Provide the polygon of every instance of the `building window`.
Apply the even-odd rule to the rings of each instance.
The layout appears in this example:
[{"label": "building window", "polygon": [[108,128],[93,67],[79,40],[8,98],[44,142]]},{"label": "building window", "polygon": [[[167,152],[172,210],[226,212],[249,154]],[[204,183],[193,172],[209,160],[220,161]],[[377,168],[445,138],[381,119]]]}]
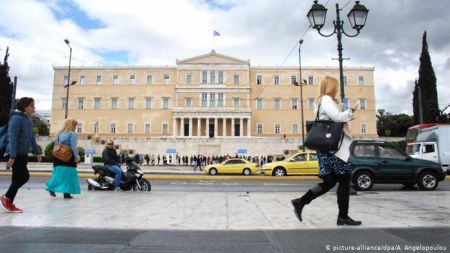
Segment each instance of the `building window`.
[{"label": "building window", "polygon": [[146,83],[147,85],[151,85],[152,83],[152,75],[147,75],[146,79]]},{"label": "building window", "polygon": [[219,84],[223,84],[224,82],[224,73],[221,69],[218,73],[218,78],[219,78],[218,82]]},{"label": "building window", "polygon": [[235,108],[241,107],[240,106],[240,98],[233,98],[233,104]]},{"label": "building window", "polygon": [[292,124],[292,133],[294,134],[298,134],[298,124]]},{"label": "building window", "polygon": [[298,99],[296,98],[291,98],[291,109],[298,109]]},{"label": "building window", "polygon": [[207,95],[209,94],[205,93],[202,93],[202,101],[201,106],[203,107],[207,107]]},{"label": "building window", "polygon": [[313,76],[309,76],[308,79],[308,84],[310,85],[314,85],[314,77]]},{"label": "building window", "polygon": [[214,107],[216,106],[215,93],[210,93],[210,107]]},{"label": "building window", "polygon": [[276,134],[280,134],[281,130],[281,124],[275,124],[274,134],[275,133]]},{"label": "building window", "polygon": [[224,97],[223,93],[218,93],[218,107],[223,107],[224,105]]},{"label": "building window", "polygon": [[63,85],[66,86],[68,85],[68,76],[64,76],[64,78]]},{"label": "building window", "polygon": [[261,85],[262,83],[262,75],[257,75],[256,77],[257,81],[256,79],[257,82],[256,83],[257,85]]},{"label": "building window", "polygon": [[80,81],[79,79],[80,85],[84,85],[86,81],[85,78],[85,76],[84,75],[80,75]]},{"label": "building window", "polygon": [[145,108],[147,109],[151,109],[152,107],[152,98],[147,98],[149,97],[145,98]]},{"label": "building window", "polygon": [[170,78],[168,74],[164,74],[164,84],[170,84]]},{"label": "building window", "polygon": [[128,98],[128,108],[130,109],[134,109],[135,107],[135,98]]},{"label": "building window", "polygon": [[96,85],[100,85],[102,82],[102,76],[101,75],[97,75],[96,78]]},{"label": "building window", "polygon": [[150,133],[151,131],[151,124],[147,123],[144,125],[144,132],[146,133]]},{"label": "building window", "polygon": [[117,131],[116,127],[116,123],[111,123],[110,128],[111,133],[116,133],[116,129]]},{"label": "building window", "polygon": [[169,107],[169,98],[163,98],[163,109],[168,109]]},{"label": "building window", "polygon": [[308,109],[313,110],[314,110],[314,98],[308,98]]},{"label": "building window", "polygon": [[162,133],[164,134],[168,134],[168,124],[167,123],[163,123],[162,128]]},{"label": "building window", "polygon": [[190,74],[188,74],[186,78],[187,85],[188,84],[192,84],[192,75]]},{"label": "building window", "polygon": [[127,129],[128,129],[128,133],[130,134],[133,133],[133,124],[131,123],[129,123]]},{"label": "building window", "polygon": [[281,98],[274,98],[274,109],[276,110],[280,110],[281,106]]},{"label": "building window", "polygon": [[366,134],[367,132],[367,125],[368,124],[364,123],[362,124],[361,125],[361,134]]},{"label": "building window", "polygon": [[186,99],[185,97],[185,107],[192,107],[192,98],[191,97],[187,97]]},{"label": "building window", "polygon": [[215,76],[216,78],[215,71],[210,71],[210,82],[208,83],[212,84],[215,84],[216,83],[216,79]]},{"label": "building window", "polygon": [[118,105],[118,98],[111,98],[111,109],[117,109]]},{"label": "building window", "polygon": [[94,99],[94,109],[100,109],[101,103],[101,98],[97,97],[95,98]]},{"label": "building window", "polygon": [[62,109],[66,109],[67,105],[67,101],[66,98],[61,98],[61,107]]},{"label": "building window", "polygon": [[366,103],[366,99],[364,98],[360,98],[359,101],[359,109],[364,110],[365,110],[367,105]]},{"label": "building window", "polygon": [[257,134],[262,134],[263,132],[263,124],[259,123],[257,125]]},{"label": "building window", "polygon": [[84,107],[84,98],[78,98],[78,109],[83,109]]},{"label": "building window", "polygon": [[119,76],[117,75],[113,75],[112,82],[114,85],[119,84]]},{"label": "building window", "polygon": [[98,133],[99,131],[99,124],[100,123],[96,122],[93,124],[93,131],[94,133]]},{"label": "building window", "polygon": [[280,83],[280,79],[279,75],[275,75],[274,78],[274,85],[279,85]]},{"label": "building window", "polygon": [[234,85],[239,85],[240,81],[240,76],[237,74],[235,74],[233,78],[234,82]]},{"label": "building window", "polygon": [[263,99],[261,98],[257,98],[256,101],[256,109],[263,109]]},{"label": "building window", "polygon": [[136,84],[136,76],[137,75],[134,74],[130,75],[129,80],[129,84],[133,85]]},{"label": "building window", "polygon": [[204,70],[202,72],[202,84],[207,84],[207,72],[208,71]]},{"label": "building window", "polygon": [[77,133],[81,133],[82,131],[82,123],[78,123],[76,127],[76,131]]},{"label": "building window", "polygon": [[291,84],[294,84],[296,81],[296,75],[291,75]]},{"label": "building window", "polygon": [[359,76],[358,79],[358,84],[360,85],[364,85],[364,76]]},{"label": "building window", "polygon": [[344,85],[347,85],[348,83],[348,77],[347,76],[343,76],[344,81]]}]

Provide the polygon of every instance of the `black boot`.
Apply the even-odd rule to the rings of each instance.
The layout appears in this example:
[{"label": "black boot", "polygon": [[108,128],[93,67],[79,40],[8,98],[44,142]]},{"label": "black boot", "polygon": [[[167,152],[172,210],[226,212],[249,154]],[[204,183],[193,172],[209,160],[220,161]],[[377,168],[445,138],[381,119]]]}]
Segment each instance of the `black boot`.
[{"label": "black boot", "polygon": [[56,196],[55,192],[51,191],[49,191],[50,196],[55,197],[56,197]]},{"label": "black boot", "polygon": [[68,193],[64,193],[64,199],[71,199],[74,197],[72,196]]},{"label": "black boot", "polygon": [[313,200],[314,196],[313,192],[310,189],[308,192],[304,194],[301,198],[291,200],[291,202],[294,208],[294,212],[299,221],[302,222],[302,211],[305,205],[310,203]]},{"label": "black boot", "polygon": [[337,225],[348,225],[353,226],[360,225],[363,223],[360,221],[356,221],[351,218],[347,215],[348,216],[342,217],[338,216],[337,221]]}]

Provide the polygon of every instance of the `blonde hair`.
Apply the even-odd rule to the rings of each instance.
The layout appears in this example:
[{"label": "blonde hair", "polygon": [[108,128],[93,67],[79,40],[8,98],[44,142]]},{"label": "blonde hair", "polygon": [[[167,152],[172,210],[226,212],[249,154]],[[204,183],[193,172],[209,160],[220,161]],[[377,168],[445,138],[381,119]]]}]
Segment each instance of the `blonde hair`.
[{"label": "blonde hair", "polygon": [[[319,103],[322,96],[327,95],[332,96],[330,95],[338,91],[339,83],[339,82],[336,78],[330,77],[325,77],[322,81],[320,85],[319,94],[315,102],[318,103]],[[336,99],[334,100],[337,102],[338,102]]]},{"label": "blonde hair", "polygon": [[63,127],[62,128],[58,133],[58,135],[62,133],[67,133],[65,132],[73,131],[73,128],[77,126],[78,122],[74,119],[67,119],[64,123]]}]

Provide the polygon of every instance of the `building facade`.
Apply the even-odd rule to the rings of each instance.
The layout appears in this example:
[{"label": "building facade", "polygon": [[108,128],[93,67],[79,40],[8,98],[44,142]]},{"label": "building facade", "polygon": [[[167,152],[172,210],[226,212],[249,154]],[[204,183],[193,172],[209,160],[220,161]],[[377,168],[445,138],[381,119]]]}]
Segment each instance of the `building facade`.
[{"label": "building facade", "polygon": [[[299,80],[299,67],[275,67],[251,66],[250,61],[219,54],[213,50],[207,54],[183,60],[177,60],[175,66],[107,67],[71,67],[71,81],[77,81],[76,85],[70,86],[68,104],[66,98],[66,89],[64,85],[68,83],[68,67],[54,67],[54,74],[52,112],[50,135],[54,135],[62,126],[66,106],[68,105],[68,117],[77,119],[79,136],[89,136],[96,140],[112,139],[142,139],[163,138],[191,140],[197,144],[201,140],[213,140],[216,146],[231,140],[256,145],[263,139],[280,140],[293,139],[294,147],[301,142],[300,88],[292,84]],[[344,68],[345,92],[349,104],[359,103],[360,109],[356,114],[356,120],[350,123],[353,135],[357,138],[376,138],[376,115],[373,78],[374,68],[370,67]],[[303,90],[303,106],[305,122],[314,119],[314,100],[317,95],[320,82],[326,76],[339,77],[339,69],[328,67],[303,67],[302,72],[302,79],[306,80]],[[192,145],[187,145],[186,152],[192,151]],[[229,150],[221,148],[221,152]]]}]

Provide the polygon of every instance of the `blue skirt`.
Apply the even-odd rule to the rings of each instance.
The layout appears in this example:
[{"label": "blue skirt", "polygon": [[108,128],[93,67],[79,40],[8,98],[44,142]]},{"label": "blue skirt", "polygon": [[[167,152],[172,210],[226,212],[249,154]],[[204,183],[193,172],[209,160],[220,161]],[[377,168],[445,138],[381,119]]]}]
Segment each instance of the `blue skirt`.
[{"label": "blue skirt", "polygon": [[318,156],[319,170],[319,176],[324,176],[333,173],[337,175],[340,174],[351,174],[352,170],[350,164],[344,161],[328,152],[317,152]]},{"label": "blue skirt", "polygon": [[46,183],[46,191],[58,192],[62,193],[75,194],[80,194],[80,188],[77,171],[76,167],[71,167],[59,165],[54,167],[53,166],[53,171],[51,179]]}]

